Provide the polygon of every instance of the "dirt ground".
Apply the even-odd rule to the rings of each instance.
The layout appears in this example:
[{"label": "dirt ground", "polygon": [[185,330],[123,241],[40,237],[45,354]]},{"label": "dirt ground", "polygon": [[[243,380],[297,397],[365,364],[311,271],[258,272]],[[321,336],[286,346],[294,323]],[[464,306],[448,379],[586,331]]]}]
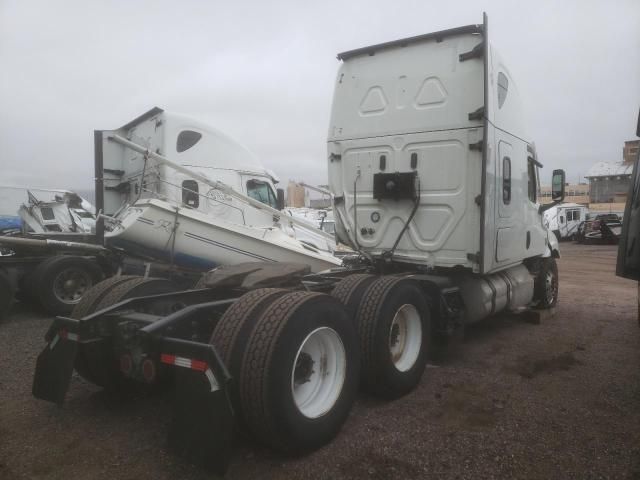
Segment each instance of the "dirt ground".
[{"label": "dirt ground", "polygon": [[[585,479],[589,478],[640,479],[640,332],[636,317],[636,283],[614,277],[616,246],[562,244],[560,267],[560,302],[553,317],[544,318],[540,324],[529,323],[519,316],[498,316],[468,330],[464,342],[451,349],[440,362],[428,366],[419,389],[399,400],[385,403],[362,394],[338,437],[327,446],[303,458],[286,458],[249,443],[238,445],[227,478],[342,478],[401,479],[418,478],[485,479],[496,478]],[[20,304],[0,326],[0,479],[23,478],[72,479],[213,478],[204,472],[175,458],[165,447],[170,405],[166,395],[116,399],[74,376],[67,403],[61,408],[32,398],[30,388],[36,357],[43,346],[43,336],[50,320]]]}]

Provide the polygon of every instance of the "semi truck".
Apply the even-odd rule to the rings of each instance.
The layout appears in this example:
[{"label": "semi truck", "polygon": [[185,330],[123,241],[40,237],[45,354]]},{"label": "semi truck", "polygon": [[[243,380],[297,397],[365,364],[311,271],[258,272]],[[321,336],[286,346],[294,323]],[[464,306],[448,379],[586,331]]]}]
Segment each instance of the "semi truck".
[{"label": "semi truck", "polygon": [[[640,248],[637,244],[640,231],[640,151],[639,151],[634,163],[630,180],[626,203],[623,218],[621,233],[618,246],[616,269],[616,275],[621,277],[638,281],[638,292],[637,301],[638,305],[637,314],[638,325],[640,326]],[[640,138],[640,111],[637,118],[636,136]]]},{"label": "semi truck", "polygon": [[[47,344],[38,358],[33,385],[35,397],[57,403],[64,402],[74,368],[85,379],[107,389],[123,389],[132,384],[169,385],[176,389],[168,444],[176,453],[216,471],[226,471],[236,431],[243,430],[274,450],[294,455],[314,450],[337,435],[359,391],[391,400],[411,392],[422,379],[432,347],[443,344],[470,324],[497,313],[553,308],[558,301],[557,238],[544,227],[538,189],[541,163],[523,124],[519,95],[514,79],[489,39],[486,14],[484,22],[340,53],[328,138],[327,161],[330,187],[333,193],[336,237],[359,254],[341,266],[311,274],[307,265],[284,263],[249,263],[220,267],[205,274],[193,290],[179,290],[166,280],[117,276],[95,286],[68,317],[56,317],[46,336]],[[553,202],[564,200],[564,171],[553,171]]]}]

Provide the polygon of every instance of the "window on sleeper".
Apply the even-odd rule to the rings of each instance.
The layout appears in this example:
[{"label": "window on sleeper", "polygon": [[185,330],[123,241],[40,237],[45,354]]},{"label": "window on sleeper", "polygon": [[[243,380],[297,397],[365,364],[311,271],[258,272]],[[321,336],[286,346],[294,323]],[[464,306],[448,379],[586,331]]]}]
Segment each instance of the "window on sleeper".
[{"label": "window on sleeper", "polygon": [[193,180],[184,180],[182,183],[182,203],[187,206],[193,208],[199,208],[199,200],[198,185],[197,181]]},{"label": "window on sleeper", "polygon": [[498,72],[498,91],[497,89],[498,96],[498,105],[499,109],[502,108],[507,96],[508,90],[508,77],[502,72]]},{"label": "window on sleeper", "polygon": [[502,170],[503,184],[503,204],[507,205],[510,204],[511,198],[511,162],[509,157],[504,157],[503,160]]},{"label": "window on sleeper", "polygon": [[528,196],[530,201],[536,204],[537,198],[537,193],[536,170],[536,166],[532,158],[529,158],[528,165]]},{"label": "window on sleeper", "polygon": [[190,130],[183,130],[178,134],[176,145],[176,149],[178,153],[184,152],[194,146],[202,137],[201,133]]}]

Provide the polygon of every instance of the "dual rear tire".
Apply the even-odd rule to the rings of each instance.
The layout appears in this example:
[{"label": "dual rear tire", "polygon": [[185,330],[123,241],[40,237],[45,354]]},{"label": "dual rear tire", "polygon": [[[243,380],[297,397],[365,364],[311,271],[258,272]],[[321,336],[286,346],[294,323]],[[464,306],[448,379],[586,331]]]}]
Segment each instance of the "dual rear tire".
[{"label": "dual rear tire", "polygon": [[386,398],[398,398],[410,392],[419,384],[427,362],[431,329],[429,304],[418,282],[409,278],[392,276],[353,275],[346,278],[337,285],[332,293],[344,303],[352,318],[358,332],[362,362],[361,383],[364,390],[375,395]]},{"label": "dual rear tire", "polygon": [[234,380],[229,387],[241,424],[263,443],[282,452],[299,453],[316,448],[326,443],[336,435],[348,415],[356,396],[360,365],[357,332],[340,302],[328,295],[303,291],[290,292],[274,289],[262,289],[247,293],[226,311],[214,330],[211,341],[225,362]]}]

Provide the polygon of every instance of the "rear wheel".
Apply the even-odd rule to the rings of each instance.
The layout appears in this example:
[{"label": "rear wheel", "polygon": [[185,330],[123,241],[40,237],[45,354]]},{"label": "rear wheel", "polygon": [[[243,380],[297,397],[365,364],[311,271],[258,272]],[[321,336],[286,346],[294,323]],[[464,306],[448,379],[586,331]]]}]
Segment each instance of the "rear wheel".
[{"label": "rear wheel", "polygon": [[379,277],[371,274],[354,274],[348,276],[340,281],[332,290],[331,295],[342,302],[350,318],[355,321],[358,308],[361,302],[362,297],[367,288]]},{"label": "rear wheel", "polygon": [[367,290],[362,299],[362,303],[358,311],[357,320],[362,357],[362,379],[365,390],[383,397],[396,398],[409,392],[417,386],[425,369],[430,341],[430,317],[429,306],[423,292],[418,283],[410,279],[398,277],[382,277],[375,281]]},{"label": "rear wheel", "polygon": [[46,260],[36,267],[32,277],[35,282],[35,292],[40,303],[49,314],[62,315],[70,314],[74,308],[91,288],[103,278],[103,271],[93,262],[86,258],[74,256],[56,256]]},{"label": "rear wheel", "polygon": [[248,337],[261,313],[275,300],[288,292],[287,290],[266,288],[251,291],[243,295],[227,309],[215,327],[210,340],[210,344],[214,345],[219,356],[227,368],[234,380],[230,385],[230,395],[238,411],[238,417],[242,422],[241,404],[239,400],[238,383],[240,376],[242,359],[245,353]]},{"label": "rear wheel", "polygon": [[94,312],[95,308],[108,292],[116,286],[129,280],[140,277],[129,275],[123,275],[109,278],[100,282],[92,287],[75,306],[71,314],[71,318],[80,319]]},{"label": "rear wheel", "polygon": [[152,278],[134,277],[124,282],[114,285],[103,297],[96,305],[94,311],[99,311],[127,299],[135,297],[166,293],[176,290],[176,287],[168,280],[160,278]]},{"label": "rear wheel", "polygon": [[[113,344],[110,339],[87,345],[82,345],[78,352],[74,366],[79,375],[94,384],[110,389],[116,389],[122,387],[124,378],[120,372],[119,360],[114,356]],[[102,297],[94,302],[92,308],[87,309],[86,315],[99,311],[129,298],[170,292],[176,289],[170,281],[158,278],[147,278],[132,276],[120,282],[113,281],[102,293]]]},{"label": "rear wheel", "polygon": [[240,400],[246,424],[261,442],[282,451],[296,453],[319,447],[333,438],[342,426],[355,400],[359,370],[359,357],[356,330],[339,301],[325,294],[298,291],[289,293],[273,301],[264,311],[251,332],[242,363],[239,381]]}]

